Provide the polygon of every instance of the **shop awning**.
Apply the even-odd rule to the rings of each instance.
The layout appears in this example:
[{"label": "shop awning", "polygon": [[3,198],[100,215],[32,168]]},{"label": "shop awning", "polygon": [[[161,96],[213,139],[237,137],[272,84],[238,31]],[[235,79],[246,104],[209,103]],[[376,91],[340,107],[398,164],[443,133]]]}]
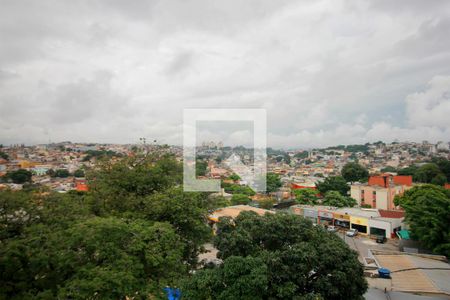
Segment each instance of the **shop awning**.
[{"label": "shop awning", "polygon": [[408,230],[401,230],[397,232],[397,234],[401,239],[408,240],[410,239],[409,232]]}]

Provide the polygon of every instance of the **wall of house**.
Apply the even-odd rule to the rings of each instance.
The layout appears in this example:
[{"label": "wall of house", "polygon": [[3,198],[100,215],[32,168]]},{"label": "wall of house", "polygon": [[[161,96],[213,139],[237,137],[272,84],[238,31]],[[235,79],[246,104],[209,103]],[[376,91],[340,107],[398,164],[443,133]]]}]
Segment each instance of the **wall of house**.
[{"label": "wall of house", "polygon": [[360,207],[361,203],[361,188],[360,186],[352,185],[351,187],[350,194],[351,198],[355,199]]},{"label": "wall of house", "polygon": [[390,192],[388,189],[379,189],[375,191],[377,192],[376,196],[376,208],[381,209],[388,209],[389,198]]},{"label": "wall of house", "polygon": [[391,233],[393,229],[391,225],[391,223],[384,221],[372,219],[369,219],[368,222],[369,227],[372,228],[372,227],[385,230],[385,237],[387,238],[391,238]]}]

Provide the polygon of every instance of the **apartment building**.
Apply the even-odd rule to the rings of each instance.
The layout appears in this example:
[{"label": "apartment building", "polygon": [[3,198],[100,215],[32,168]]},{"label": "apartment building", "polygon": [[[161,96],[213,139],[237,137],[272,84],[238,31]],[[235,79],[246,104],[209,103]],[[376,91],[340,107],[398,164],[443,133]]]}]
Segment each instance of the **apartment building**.
[{"label": "apartment building", "polygon": [[377,176],[371,176],[368,181],[368,183],[361,184],[359,183],[351,185],[351,197],[356,200],[359,206],[368,206],[375,208],[389,210],[399,209],[394,205],[394,199],[396,195],[404,194],[403,193],[412,187],[412,176],[403,176],[393,175],[389,173],[387,173]]}]

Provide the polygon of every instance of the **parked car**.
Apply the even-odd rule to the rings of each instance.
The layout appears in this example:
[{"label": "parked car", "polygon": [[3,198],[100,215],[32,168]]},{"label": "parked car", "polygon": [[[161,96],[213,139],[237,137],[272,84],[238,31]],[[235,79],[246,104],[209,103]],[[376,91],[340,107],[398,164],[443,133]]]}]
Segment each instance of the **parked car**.
[{"label": "parked car", "polygon": [[346,232],[346,236],[353,237],[357,235],[358,234],[358,230],[356,229],[351,229],[347,231]]},{"label": "parked car", "polygon": [[336,227],[332,225],[331,225],[327,227],[327,231],[330,232],[336,232],[337,231],[337,227]]},{"label": "parked car", "polygon": [[380,235],[376,237],[376,241],[377,243],[381,243],[382,244],[386,242],[387,240],[385,236]]}]

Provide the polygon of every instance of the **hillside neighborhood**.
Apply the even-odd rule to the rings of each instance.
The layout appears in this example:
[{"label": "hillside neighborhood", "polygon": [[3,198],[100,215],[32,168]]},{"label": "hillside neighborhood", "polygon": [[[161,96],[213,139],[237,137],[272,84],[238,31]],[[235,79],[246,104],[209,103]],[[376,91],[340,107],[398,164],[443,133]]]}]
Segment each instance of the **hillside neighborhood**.
[{"label": "hillside neighborhood", "polygon": [[[266,192],[255,192],[224,162],[231,154],[242,159],[243,163],[252,168],[254,150],[243,147],[227,147],[220,143],[208,142],[197,148],[196,174],[199,179],[215,179],[221,182],[220,192],[206,193],[207,225],[215,236],[212,240],[207,238],[200,241],[204,250],[196,253],[200,269],[229,264],[228,244],[227,221],[240,227],[241,222],[276,222],[272,226],[280,226],[285,222],[293,222],[300,226],[311,226],[319,232],[318,240],[322,231],[335,236],[355,252],[359,266],[355,265],[352,270],[364,269],[360,289],[366,290],[364,280],[368,283],[365,299],[379,299],[379,293],[388,293],[392,296],[409,298],[412,294],[450,296],[450,269],[446,258],[449,254],[448,227],[448,211],[438,207],[437,197],[445,197],[449,201],[450,158],[449,143],[382,143],[329,147],[324,149],[288,150],[267,149]],[[0,146],[0,196],[24,193],[36,199],[45,206],[55,192],[74,201],[87,201],[82,199],[110,199],[108,203],[121,211],[128,205],[120,198],[135,190],[136,195],[152,187],[154,179],[152,168],[166,157],[174,159],[170,168],[165,169],[173,180],[182,160],[183,148],[175,146],[142,143],[133,145],[104,144],[62,143],[32,146],[18,145]],[[6,228],[17,222],[30,222],[29,210],[21,208],[13,209],[5,202],[0,211]],[[188,298],[202,298],[196,276],[182,289]],[[180,205],[187,210],[189,203],[175,203],[181,194],[169,192],[170,210]],[[429,209],[442,209],[434,216],[441,224],[431,223],[422,212]],[[155,156],[159,158],[143,169],[133,170],[135,166]],[[430,196],[430,202],[418,210],[417,197]],[[94,212],[104,210],[95,203],[89,202]],[[440,238],[427,237],[423,230],[429,231]],[[258,234],[249,227],[242,227],[242,230],[250,230],[247,234]],[[380,270],[388,270],[389,275],[383,275]],[[151,189],[141,195],[152,195]],[[284,236],[278,231],[278,239]],[[282,218],[297,218],[288,221]],[[253,220],[257,215],[261,220]],[[149,213],[155,208],[151,205]]]}]

